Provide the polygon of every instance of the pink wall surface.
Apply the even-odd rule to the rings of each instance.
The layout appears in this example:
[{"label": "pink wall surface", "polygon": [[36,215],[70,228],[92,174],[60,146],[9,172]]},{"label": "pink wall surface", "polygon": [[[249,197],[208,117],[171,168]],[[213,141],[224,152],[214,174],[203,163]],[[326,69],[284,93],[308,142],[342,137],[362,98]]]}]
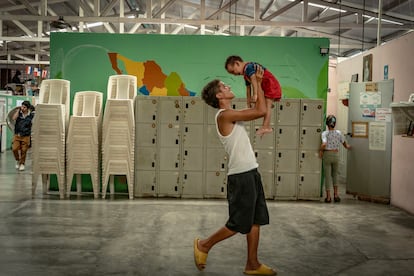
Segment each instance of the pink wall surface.
[{"label": "pink wall surface", "polygon": [[[394,79],[394,102],[407,101],[410,94],[414,92],[414,31],[407,35],[365,52],[359,55],[345,60],[338,63],[336,67],[336,74],[335,78],[329,77],[329,87],[336,86],[341,82],[350,81],[352,75],[358,73],[360,82],[362,79],[363,61],[363,57],[369,54],[373,54],[372,71],[372,82],[384,80],[384,66],[388,64],[389,72],[388,79]],[[392,145],[391,176],[391,204],[414,214],[414,138],[401,137],[400,135],[394,135]],[[328,110],[337,106],[337,100],[334,104],[335,95],[328,96]]]}]

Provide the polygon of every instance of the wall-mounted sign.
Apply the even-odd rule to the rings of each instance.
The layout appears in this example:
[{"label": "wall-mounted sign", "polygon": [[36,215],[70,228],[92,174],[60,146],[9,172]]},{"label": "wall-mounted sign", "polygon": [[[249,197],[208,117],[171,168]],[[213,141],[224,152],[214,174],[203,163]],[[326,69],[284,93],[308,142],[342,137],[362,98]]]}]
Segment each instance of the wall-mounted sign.
[{"label": "wall-mounted sign", "polygon": [[368,137],[368,122],[352,122],[352,137],[355,138],[355,137],[366,138]]}]

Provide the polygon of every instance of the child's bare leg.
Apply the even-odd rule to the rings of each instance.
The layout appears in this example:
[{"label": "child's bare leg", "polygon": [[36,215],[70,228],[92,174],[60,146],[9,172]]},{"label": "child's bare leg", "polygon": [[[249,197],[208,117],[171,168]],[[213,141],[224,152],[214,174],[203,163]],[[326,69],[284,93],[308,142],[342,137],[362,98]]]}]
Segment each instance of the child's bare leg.
[{"label": "child's bare leg", "polygon": [[273,99],[267,98],[265,98],[266,104],[266,113],[264,117],[262,127],[256,131],[256,134],[259,135],[263,135],[269,133],[270,133],[273,131],[270,125],[271,119],[272,110],[273,104]]}]

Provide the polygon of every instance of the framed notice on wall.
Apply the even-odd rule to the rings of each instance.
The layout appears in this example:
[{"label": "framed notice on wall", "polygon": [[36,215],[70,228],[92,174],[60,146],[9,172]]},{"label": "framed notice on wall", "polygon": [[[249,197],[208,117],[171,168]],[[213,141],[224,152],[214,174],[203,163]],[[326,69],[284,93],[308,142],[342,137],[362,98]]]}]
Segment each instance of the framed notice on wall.
[{"label": "framed notice on wall", "polygon": [[368,136],[368,122],[352,122],[352,137],[354,137],[359,138],[357,137],[363,138],[367,138]]}]

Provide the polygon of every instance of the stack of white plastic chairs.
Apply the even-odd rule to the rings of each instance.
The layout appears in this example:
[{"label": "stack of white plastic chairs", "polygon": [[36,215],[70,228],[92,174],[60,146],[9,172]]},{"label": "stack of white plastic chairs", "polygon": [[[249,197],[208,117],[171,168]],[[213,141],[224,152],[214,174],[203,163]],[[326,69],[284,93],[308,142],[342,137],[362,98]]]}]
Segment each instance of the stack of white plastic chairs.
[{"label": "stack of white plastic chairs", "polygon": [[113,177],[116,175],[125,175],[127,180],[129,198],[133,200],[134,176],[134,157],[135,135],[134,103],[134,99],[136,95],[137,87],[137,80],[135,76],[127,75],[114,75],[109,77],[107,92],[107,98],[102,125],[102,198],[106,198],[105,197],[109,181],[111,177],[111,183],[110,190],[112,195],[114,192]]},{"label": "stack of white plastic chairs", "polygon": [[43,193],[47,193],[50,182],[50,175],[54,174],[57,176],[60,199],[65,198],[65,144],[66,126],[68,125],[70,108],[70,81],[58,79],[42,80],[39,96],[39,102],[36,107],[36,114],[33,121],[32,132],[32,193],[34,196],[39,176],[42,175]]},{"label": "stack of white plastic chairs", "polygon": [[70,118],[66,142],[67,161],[66,166],[66,179],[67,183],[66,190],[67,196],[70,197],[72,181],[75,174],[78,176],[76,181],[77,187],[77,193],[81,194],[81,174],[88,174],[91,176],[94,198],[98,198],[99,194],[99,190],[100,174],[99,170],[100,158],[100,142],[102,115],[103,97],[103,93],[95,91],[81,91],[74,94],[73,114]]}]

